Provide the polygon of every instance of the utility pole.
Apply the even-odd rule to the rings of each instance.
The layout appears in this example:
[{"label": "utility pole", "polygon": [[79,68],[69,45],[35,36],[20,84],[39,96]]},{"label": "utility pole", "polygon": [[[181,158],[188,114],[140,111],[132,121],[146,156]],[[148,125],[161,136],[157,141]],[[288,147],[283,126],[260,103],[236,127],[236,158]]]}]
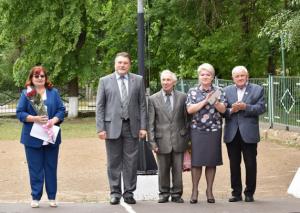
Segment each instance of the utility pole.
[{"label": "utility pole", "polygon": [[144,11],[143,0],[138,0],[138,5],[137,9],[138,15],[137,19],[138,35],[138,71],[141,76],[143,76],[145,82],[145,80],[146,76],[144,71],[145,69],[145,63],[144,59],[145,55],[144,44]]},{"label": "utility pole", "polygon": [[[144,79],[145,85],[147,85],[146,83],[145,64],[144,32],[144,11],[143,0],[138,0],[137,2],[138,4],[137,9],[138,15],[137,19],[138,35],[138,72]],[[147,175],[152,175],[157,174],[157,167],[153,153],[147,145],[148,142],[144,141],[140,141],[139,146],[139,156],[138,169],[137,174],[144,175],[149,174]],[[146,94],[146,100],[148,103],[148,100],[150,93],[149,89],[147,89]]]}]

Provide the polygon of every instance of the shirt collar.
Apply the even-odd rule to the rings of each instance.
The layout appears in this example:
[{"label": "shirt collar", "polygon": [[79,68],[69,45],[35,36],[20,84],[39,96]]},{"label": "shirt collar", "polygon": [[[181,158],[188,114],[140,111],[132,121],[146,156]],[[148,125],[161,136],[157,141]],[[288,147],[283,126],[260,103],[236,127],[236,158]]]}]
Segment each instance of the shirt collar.
[{"label": "shirt collar", "polygon": [[[116,78],[118,81],[121,77],[122,76],[118,74],[118,72],[115,72]],[[128,76],[129,77],[127,73],[125,76],[124,74],[124,79],[128,80]]]},{"label": "shirt collar", "polygon": [[203,88],[200,84],[199,89],[199,90],[203,92],[207,92],[207,93],[213,90],[214,89],[213,85],[210,86],[208,90],[203,89]]},{"label": "shirt collar", "polygon": [[[174,91],[172,89],[170,97],[171,96],[175,95],[174,94]],[[162,91],[164,96],[166,96],[166,93],[163,89]]]},{"label": "shirt collar", "polygon": [[247,85],[248,87],[248,82],[245,82],[247,83],[243,86],[245,87],[239,88],[241,87],[237,87],[236,83],[235,86],[235,87],[240,90],[242,90],[246,89]]}]

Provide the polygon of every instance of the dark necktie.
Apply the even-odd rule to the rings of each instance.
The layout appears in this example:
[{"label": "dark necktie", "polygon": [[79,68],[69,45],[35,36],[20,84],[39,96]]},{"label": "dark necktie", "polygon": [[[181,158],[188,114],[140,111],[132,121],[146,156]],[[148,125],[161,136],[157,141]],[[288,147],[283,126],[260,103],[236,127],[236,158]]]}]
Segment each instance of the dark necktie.
[{"label": "dark necktie", "polygon": [[171,94],[166,93],[166,103],[165,101],[166,105],[166,108],[169,113],[173,112],[172,111],[171,100],[170,101]]},{"label": "dark necktie", "polygon": [[129,118],[128,111],[128,95],[126,86],[124,81],[125,77],[123,76],[120,77],[121,81],[121,89],[122,97],[121,101],[122,105],[122,110],[121,115],[123,119],[127,120]]}]

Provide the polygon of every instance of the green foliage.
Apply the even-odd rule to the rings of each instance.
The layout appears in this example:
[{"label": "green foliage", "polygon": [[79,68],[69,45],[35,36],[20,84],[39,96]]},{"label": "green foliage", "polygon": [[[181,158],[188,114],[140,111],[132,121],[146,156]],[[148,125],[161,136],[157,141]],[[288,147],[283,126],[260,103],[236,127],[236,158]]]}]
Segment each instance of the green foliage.
[{"label": "green foliage", "polygon": [[[44,0],[38,3],[32,4],[32,1],[26,0],[22,1],[16,0],[1,0],[0,10],[2,14],[1,21],[1,38],[5,38],[6,42],[14,44],[15,49],[9,51],[17,51],[18,54],[13,62],[13,74],[17,85],[23,85],[28,73],[29,69],[36,64],[41,63],[48,68],[52,81],[58,84],[63,85],[78,76],[82,77],[82,80],[87,81],[95,78],[94,73],[98,66],[96,56],[98,37],[96,37],[94,27],[98,26],[98,24],[101,8],[100,9],[101,1],[88,0],[84,1],[79,0],[67,1],[60,1]],[[0,44],[2,44],[4,39],[0,39]],[[5,54],[11,54],[7,50]]]},{"label": "green foliage", "polygon": [[[285,36],[285,45],[288,50],[286,65],[290,75],[296,75],[299,71],[299,43],[300,27],[299,0],[290,0],[286,9],[282,0],[215,1],[207,0],[147,0],[145,5],[146,55],[146,68],[149,76],[150,86],[156,90],[160,88],[159,73],[166,68],[176,72],[179,78],[196,78],[196,69],[203,62],[211,63],[216,68],[216,73],[219,78],[230,78],[232,68],[237,65],[244,65],[249,69],[251,77],[260,77],[266,75],[270,66],[274,66],[277,71],[280,67],[280,54],[279,37],[283,32]],[[72,80],[78,77],[80,85],[92,83],[95,89],[98,82],[98,78],[113,71],[113,60],[117,52],[126,51],[132,55],[132,71],[137,73],[137,2],[121,0],[68,0],[64,1],[50,0],[42,0],[38,3],[27,0],[0,0],[0,89],[4,81],[11,82],[12,77],[19,87],[23,85],[30,67],[40,62],[47,67],[52,81],[57,85],[65,85]]]}]

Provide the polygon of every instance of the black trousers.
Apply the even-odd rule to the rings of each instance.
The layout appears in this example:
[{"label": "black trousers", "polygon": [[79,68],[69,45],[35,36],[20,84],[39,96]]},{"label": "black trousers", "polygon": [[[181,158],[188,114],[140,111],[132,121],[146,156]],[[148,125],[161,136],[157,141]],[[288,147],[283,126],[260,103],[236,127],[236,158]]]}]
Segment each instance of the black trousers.
[{"label": "black trousers", "polygon": [[243,193],[247,196],[252,196],[255,192],[256,187],[257,165],[256,157],[257,155],[257,143],[249,144],[251,143],[245,143],[242,138],[239,130],[238,130],[232,142],[226,143],[228,155],[230,162],[231,183],[232,193],[233,196],[240,196],[242,193],[241,167],[241,157],[243,154],[244,165],[245,163],[246,177],[246,186]]}]

